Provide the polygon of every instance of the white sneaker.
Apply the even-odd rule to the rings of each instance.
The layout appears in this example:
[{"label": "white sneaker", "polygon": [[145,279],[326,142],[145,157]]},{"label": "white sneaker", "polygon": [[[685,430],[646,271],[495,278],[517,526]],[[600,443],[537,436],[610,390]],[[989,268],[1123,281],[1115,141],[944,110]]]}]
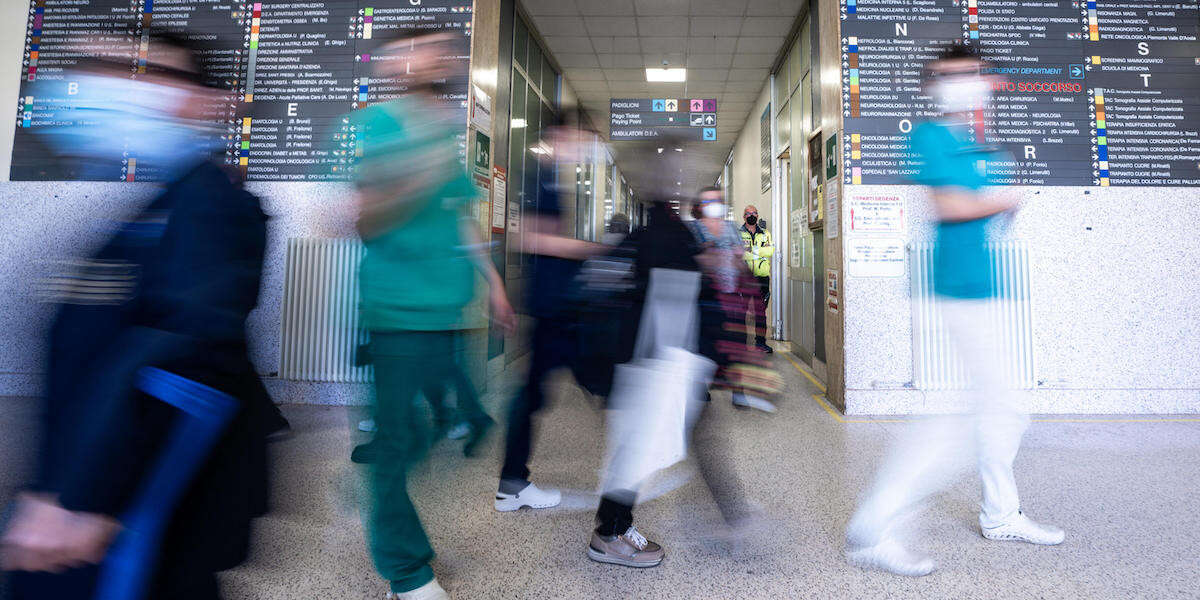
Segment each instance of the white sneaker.
[{"label": "white sneaker", "polygon": [[551,508],[561,503],[561,493],[557,490],[541,490],[531,483],[516,494],[506,494],[497,492],[495,498],[495,510],[502,512],[516,511],[523,507],[536,509]]},{"label": "white sneaker", "polygon": [[363,432],[372,433],[376,431],[376,425],[374,419],[366,419],[358,422],[358,430]]},{"label": "white sneaker", "polygon": [[1057,545],[1063,542],[1066,536],[1062,529],[1052,526],[1037,523],[1019,511],[1013,522],[991,528],[981,527],[981,533],[987,539],[999,541],[1021,541],[1039,545]]},{"label": "white sneaker", "polygon": [[456,440],[464,438],[471,433],[471,428],[468,423],[462,422],[464,423],[459,423],[450,428],[447,433],[447,438],[451,440]]},{"label": "white sneaker", "polygon": [[385,600],[449,600],[450,597],[440,585],[436,579],[435,579],[421,587],[407,592],[399,593],[389,593],[385,596]]},{"label": "white sneaker", "polygon": [[928,558],[912,554],[892,538],[885,538],[875,545],[855,550],[847,550],[846,555],[847,561],[851,564],[866,569],[878,569],[900,575],[915,577],[926,576],[936,568],[934,562]]},{"label": "white sneaker", "polygon": [[735,407],[744,408],[753,408],[768,413],[773,413],[777,411],[776,407],[772,402],[756,396],[744,394],[734,394],[732,398],[732,402]]}]

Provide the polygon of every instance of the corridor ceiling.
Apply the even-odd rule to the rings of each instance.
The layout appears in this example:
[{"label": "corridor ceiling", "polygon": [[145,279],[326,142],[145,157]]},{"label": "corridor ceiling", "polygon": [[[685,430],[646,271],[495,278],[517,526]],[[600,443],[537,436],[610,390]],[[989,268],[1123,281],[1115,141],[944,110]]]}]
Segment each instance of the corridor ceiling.
[{"label": "corridor ceiling", "polygon": [[[715,98],[718,102],[716,142],[696,142],[690,149],[680,188],[685,195],[714,182],[765,84],[773,64],[805,3],[801,0],[519,0],[594,124],[607,139],[609,126],[609,106],[611,98]],[[653,142],[614,142],[617,163],[637,193],[651,180],[640,162],[622,158],[632,144],[653,144]],[[686,83],[647,83],[645,67],[687,67]]]}]

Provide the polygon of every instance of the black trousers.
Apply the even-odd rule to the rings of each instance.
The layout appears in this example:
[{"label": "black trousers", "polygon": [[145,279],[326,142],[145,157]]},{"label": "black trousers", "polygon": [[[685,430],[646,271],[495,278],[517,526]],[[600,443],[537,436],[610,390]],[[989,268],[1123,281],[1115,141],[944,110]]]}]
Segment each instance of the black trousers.
[{"label": "black trousers", "polygon": [[[716,412],[710,396],[702,404],[691,425],[691,450],[700,474],[723,518],[728,523],[735,523],[749,515],[749,506],[741,479],[733,463],[733,449],[730,440],[718,430]],[[603,495],[596,514],[596,533],[607,536],[623,534],[633,524],[633,510],[637,497],[637,492],[632,490],[609,491]]]},{"label": "black trousers", "polygon": [[752,303],[755,314],[755,341],[758,346],[766,346],[766,341],[765,337],[767,330],[767,308],[770,297],[770,276],[765,277],[756,277],[759,289],[759,298]]},{"label": "black trousers", "polygon": [[533,417],[545,405],[545,386],[548,375],[558,368],[574,365],[574,354],[577,348],[569,322],[555,319],[539,319],[535,325],[531,341],[531,361],[525,385],[509,406],[505,456],[500,476],[502,480],[527,481],[530,474],[528,466],[532,450],[532,438],[534,434]]}]

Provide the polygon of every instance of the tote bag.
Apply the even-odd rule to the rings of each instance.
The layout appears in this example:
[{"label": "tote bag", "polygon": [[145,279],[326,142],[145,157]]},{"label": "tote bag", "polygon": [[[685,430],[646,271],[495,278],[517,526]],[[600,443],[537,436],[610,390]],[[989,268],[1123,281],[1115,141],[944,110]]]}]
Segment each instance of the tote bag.
[{"label": "tote bag", "polygon": [[715,363],[693,352],[698,339],[698,315],[696,301],[699,291],[699,274],[694,272],[656,269],[652,271],[633,360],[616,367],[608,417],[609,475],[605,486],[606,490],[636,490],[643,481],[657,471],[671,466],[686,456],[686,418],[689,403],[697,402],[716,368]]}]

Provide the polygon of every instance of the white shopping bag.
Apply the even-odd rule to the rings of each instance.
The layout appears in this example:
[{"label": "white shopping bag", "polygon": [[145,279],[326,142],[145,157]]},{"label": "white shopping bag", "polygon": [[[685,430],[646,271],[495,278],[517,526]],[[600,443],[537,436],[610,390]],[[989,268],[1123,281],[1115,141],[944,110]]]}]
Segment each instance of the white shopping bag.
[{"label": "white shopping bag", "polygon": [[689,350],[695,346],[697,321],[696,298],[699,286],[698,273],[655,269],[652,273],[633,361],[616,367],[613,389],[609,398],[608,433],[608,475],[604,488],[608,490],[635,490],[649,476],[682,460],[686,455],[686,417],[690,404],[702,401],[702,394],[716,369],[714,362]]}]

